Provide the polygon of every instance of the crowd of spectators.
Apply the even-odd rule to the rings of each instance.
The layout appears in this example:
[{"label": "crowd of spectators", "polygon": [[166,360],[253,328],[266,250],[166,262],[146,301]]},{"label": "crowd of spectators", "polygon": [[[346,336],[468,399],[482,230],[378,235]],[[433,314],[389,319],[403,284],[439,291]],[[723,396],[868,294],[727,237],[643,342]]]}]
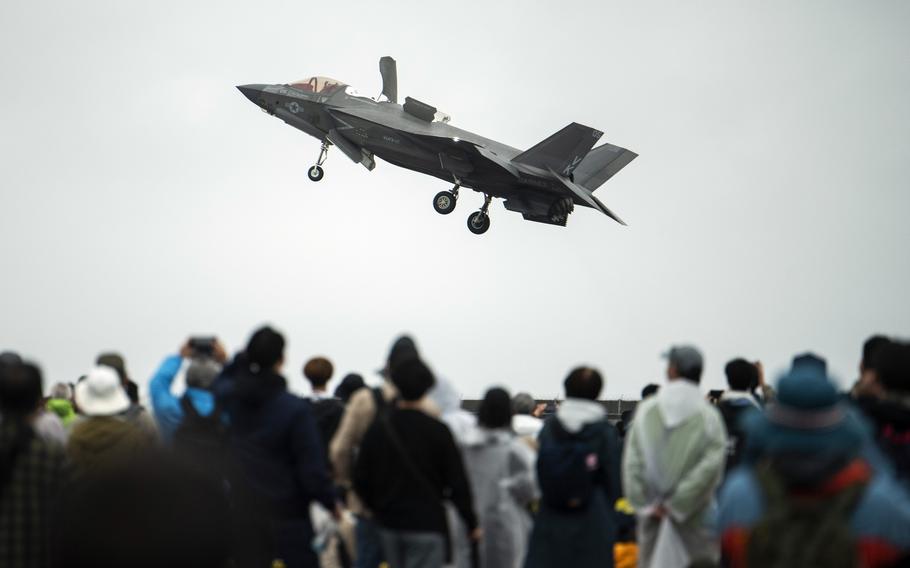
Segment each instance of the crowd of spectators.
[{"label": "crowd of spectators", "polygon": [[704,355],[692,345],[677,345],[667,352],[666,382],[644,385],[641,403],[613,424],[600,401],[606,384],[597,368],[577,366],[562,380],[563,400],[545,402],[501,384],[487,390],[475,415],[464,410],[456,388],[427,362],[410,336],[395,339],[374,387],[357,374],[345,375],[330,395],[335,367],[325,355],[310,358],[301,370],[312,391],[304,398],[289,392],[284,374],[285,338],[268,325],[254,331],[244,348],[231,356],[216,338],[192,338],[163,360],[148,382],[149,408],[144,407],[122,355],[103,352],[79,379],[45,388],[40,367],[12,352],[0,353],[0,567],[123,567],[403,568],[732,567],[882,567],[910,565],[910,343],[877,335],[864,343],[857,381],[848,393],[839,392],[823,358],[809,352],[795,356],[788,370],[771,386],[760,364],[738,357],[724,366],[728,389],[708,392],[701,389]]}]

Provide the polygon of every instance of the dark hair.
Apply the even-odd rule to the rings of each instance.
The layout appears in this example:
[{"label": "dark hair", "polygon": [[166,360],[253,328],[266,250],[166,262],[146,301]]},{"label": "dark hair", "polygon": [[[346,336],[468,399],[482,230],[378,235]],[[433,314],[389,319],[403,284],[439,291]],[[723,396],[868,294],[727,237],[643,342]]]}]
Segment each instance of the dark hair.
[{"label": "dark hair", "polygon": [[0,365],[0,412],[6,418],[22,418],[36,410],[43,396],[42,377],[40,369],[32,363],[24,362],[17,365]]},{"label": "dark hair", "polygon": [[347,403],[353,394],[360,389],[366,387],[366,383],[361,375],[354,373],[352,373],[345,376],[337,388],[335,389],[334,396],[340,399],[345,403]]},{"label": "dark hair", "polygon": [[483,427],[490,429],[497,429],[510,427],[512,418],[511,399],[509,393],[503,388],[494,387],[488,390],[480,404],[478,411],[478,424]]},{"label": "dark hair", "polygon": [[397,388],[402,399],[406,401],[414,401],[418,400],[426,394],[435,383],[435,379],[429,368],[419,359],[415,358],[400,362],[391,371],[391,378],[392,382]]},{"label": "dark hair", "polygon": [[871,370],[875,369],[876,357],[883,347],[892,342],[888,337],[881,335],[873,335],[866,340],[863,345],[861,367],[864,370]]},{"label": "dark hair", "polygon": [[641,392],[641,399],[643,400],[655,394],[659,391],[659,385],[652,383],[650,383],[644,387]]},{"label": "dark hair", "polygon": [[742,358],[738,358],[728,362],[725,367],[725,373],[730,390],[741,391],[749,391],[757,386],[759,379],[758,369],[754,364]]},{"label": "dark hair", "polygon": [[270,370],[279,362],[283,359],[283,355],[285,344],[284,336],[267,325],[256,330],[250,338],[246,348],[246,354],[252,371],[257,372],[264,370]]},{"label": "dark hair", "polygon": [[306,362],[303,368],[303,376],[315,387],[323,387],[328,383],[332,376],[334,369],[332,364],[326,357],[315,357]]},{"label": "dark hair", "polygon": [[565,393],[567,398],[579,398],[583,399],[596,400],[600,393],[603,387],[603,380],[601,374],[595,369],[588,367],[579,367],[572,370],[564,382]]},{"label": "dark hair", "polygon": [[880,348],[873,363],[878,375],[878,381],[886,391],[905,393],[910,393],[910,343],[899,341],[891,341]]}]

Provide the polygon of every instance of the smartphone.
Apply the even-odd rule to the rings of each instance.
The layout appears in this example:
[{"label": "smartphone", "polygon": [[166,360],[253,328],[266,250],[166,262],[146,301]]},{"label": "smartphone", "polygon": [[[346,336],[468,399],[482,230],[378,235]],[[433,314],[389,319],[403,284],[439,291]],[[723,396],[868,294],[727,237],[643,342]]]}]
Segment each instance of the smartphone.
[{"label": "smartphone", "polygon": [[216,339],[214,336],[199,336],[190,338],[189,345],[195,356],[211,356],[214,351],[214,347]]}]

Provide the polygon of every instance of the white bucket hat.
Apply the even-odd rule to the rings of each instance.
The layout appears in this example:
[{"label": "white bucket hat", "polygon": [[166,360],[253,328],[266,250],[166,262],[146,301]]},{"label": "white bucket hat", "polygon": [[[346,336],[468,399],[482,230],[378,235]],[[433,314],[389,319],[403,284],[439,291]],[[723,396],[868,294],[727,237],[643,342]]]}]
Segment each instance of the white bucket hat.
[{"label": "white bucket hat", "polygon": [[87,416],[109,416],[118,414],[128,409],[131,403],[121,384],[120,379],[115,370],[109,367],[99,366],[92,369],[85,378],[75,386],[75,400],[80,410]]}]

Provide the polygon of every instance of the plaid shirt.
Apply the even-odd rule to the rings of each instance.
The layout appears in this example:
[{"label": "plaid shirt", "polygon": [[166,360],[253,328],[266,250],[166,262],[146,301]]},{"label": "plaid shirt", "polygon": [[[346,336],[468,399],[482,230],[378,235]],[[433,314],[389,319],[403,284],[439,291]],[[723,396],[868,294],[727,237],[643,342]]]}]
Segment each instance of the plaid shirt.
[{"label": "plaid shirt", "polygon": [[[49,531],[51,520],[50,516],[63,479],[65,454],[62,447],[45,441],[34,435],[16,456],[6,483],[0,490],[0,568],[43,567],[50,565],[50,548]],[[17,435],[18,425],[0,423],[0,448],[7,450]]]}]

